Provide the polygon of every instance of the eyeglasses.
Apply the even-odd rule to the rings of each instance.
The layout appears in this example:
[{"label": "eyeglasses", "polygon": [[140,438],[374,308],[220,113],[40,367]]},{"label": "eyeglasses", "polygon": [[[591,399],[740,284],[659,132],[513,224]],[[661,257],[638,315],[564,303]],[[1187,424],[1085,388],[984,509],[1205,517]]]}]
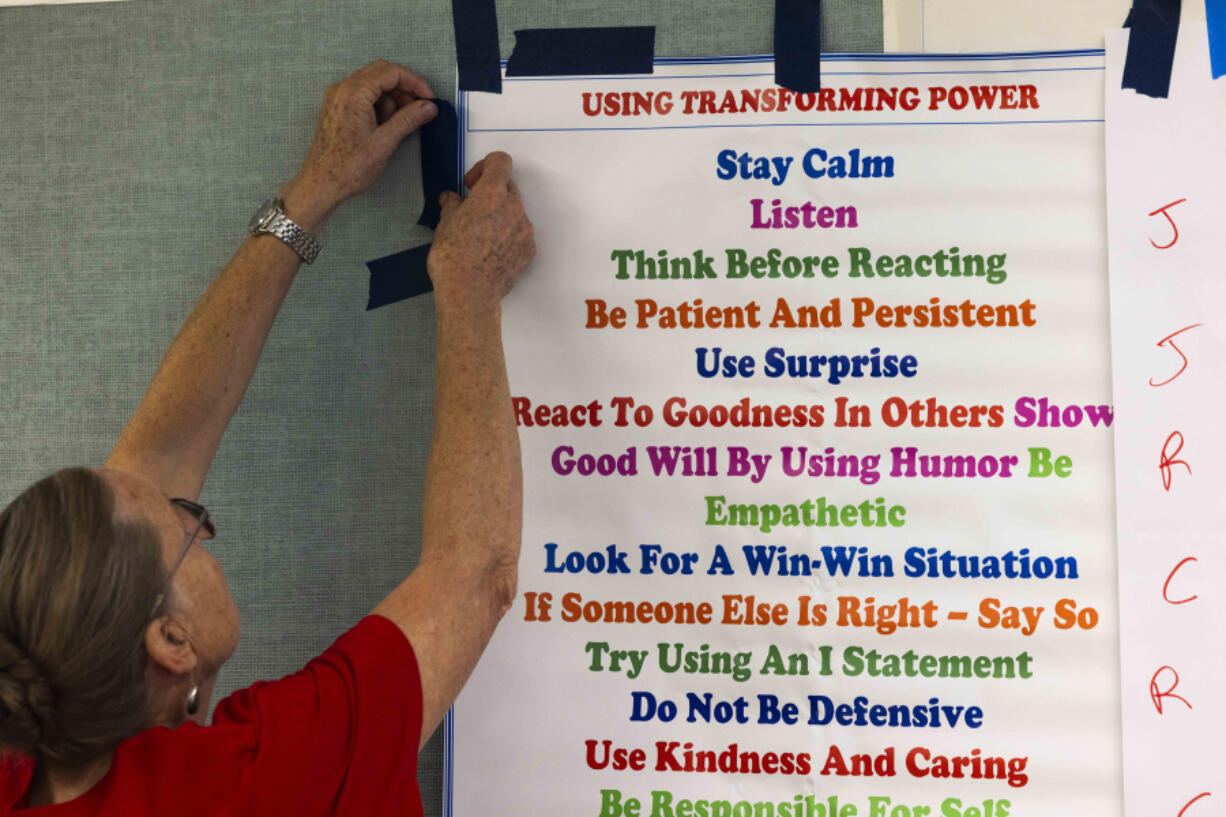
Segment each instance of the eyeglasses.
[{"label": "eyeglasses", "polygon": [[183,498],[170,498],[171,504],[191,517],[191,521],[184,525],[186,540],[183,550],[168,573],[165,584],[154,605],[154,615],[161,606],[177,571],[185,559],[193,544],[197,539],[206,540],[212,539],[216,534],[215,526],[210,520],[208,511],[203,505]]}]

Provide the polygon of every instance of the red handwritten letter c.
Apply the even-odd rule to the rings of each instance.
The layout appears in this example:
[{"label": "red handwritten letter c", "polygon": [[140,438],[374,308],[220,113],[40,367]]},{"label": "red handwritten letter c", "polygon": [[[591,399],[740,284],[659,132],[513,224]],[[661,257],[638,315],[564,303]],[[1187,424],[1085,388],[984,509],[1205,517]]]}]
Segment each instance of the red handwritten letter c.
[{"label": "red handwritten letter c", "polygon": [[1162,594],[1165,601],[1173,605],[1184,604],[1196,599],[1199,595],[1195,595],[1179,600],[1173,600],[1169,598],[1168,591],[1169,584],[1175,575],[1186,563],[1198,561],[1196,557],[1186,557],[1177,564],[1172,570],[1164,583]]},{"label": "red handwritten letter c", "polygon": [[1203,792],[1195,797],[1187,803],[1179,813],[1177,817],[1182,817],[1192,804],[1203,798],[1211,796],[1210,792]]}]

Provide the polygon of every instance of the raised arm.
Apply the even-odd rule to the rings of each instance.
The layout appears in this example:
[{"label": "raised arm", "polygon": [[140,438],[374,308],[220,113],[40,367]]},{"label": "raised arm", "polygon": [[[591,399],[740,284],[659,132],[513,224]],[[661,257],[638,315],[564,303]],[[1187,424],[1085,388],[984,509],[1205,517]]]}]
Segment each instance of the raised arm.
[{"label": "raised arm", "polygon": [[471,672],[497,624],[514,599],[521,532],[522,490],[519,445],[508,387],[501,338],[501,300],[535,253],[533,234],[511,177],[511,158],[495,152],[474,166],[464,181],[472,189],[466,199],[444,193],[441,220],[428,263],[435,290],[437,329],[434,424],[424,500],[422,556],[417,569],[373,611],[392,619],[408,637],[417,655],[423,690],[422,746],[434,731]]},{"label": "raised arm", "polygon": [[[171,344],[146,393],[117,442],[105,465],[145,477],[171,496],[197,499],[223,434],[249,383],[271,327],[301,263],[296,252],[274,235],[249,236],[200,299]],[[379,60],[326,90],[313,143],[300,172],[280,190],[287,216],[316,237],[337,205],[371,186],[402,139],[437,114],[431,89],[422,78],[398,65]]]}]

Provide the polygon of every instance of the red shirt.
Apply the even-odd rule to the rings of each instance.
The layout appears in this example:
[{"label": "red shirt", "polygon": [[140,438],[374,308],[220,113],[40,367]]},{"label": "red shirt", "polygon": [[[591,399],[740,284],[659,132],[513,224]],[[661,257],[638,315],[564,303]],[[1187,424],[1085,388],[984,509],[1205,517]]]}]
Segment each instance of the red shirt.
[{"label": "red shirt", "polygon": [[416,777],[417,752],[422,724],[422,696],[418,668],[412,648],[400,629],[384,617],[368,616],[301,671],[276,682],[260,682],[221,701],[216,708],[212,725],[205,728],[189,722],[175,729],[156,727],[125,741],[116,749],[108,774],[87,793],[69,802],[35,809],[23,809],[35,762],[15,754],[0,759],[0,815],[28,815],[32,817],[247,817],[302,817],[423,815]]}]

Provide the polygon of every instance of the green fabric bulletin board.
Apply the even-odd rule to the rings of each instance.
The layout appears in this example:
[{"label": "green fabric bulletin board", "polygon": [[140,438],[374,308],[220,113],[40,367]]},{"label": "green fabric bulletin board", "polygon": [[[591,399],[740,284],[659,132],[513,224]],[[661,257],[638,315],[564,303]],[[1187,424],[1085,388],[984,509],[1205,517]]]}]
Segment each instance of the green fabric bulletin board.
[{"label": "green fabric bulletin board", "polygon": [[[197,297],[239,244],[250,212],[295,172],[307,149],[324,87],[379,56],[413,67],[442,95],[453,98],[455,81],[451,5],[447,1],[323,0],[212,1],[132,0],[116,3],[0,8],[0,311],[0,437],[3,441],[0,501],[6,503],[32,481],[65,465],[100,464],[138,401],[167,345]],[[225,568],[244,619],[240,650],[222,672],[217,695],[298,669],[367,612],[412,569],[419,554],[419,512],[431,420],[433,308],[429,295],[366,314],[367,260],[429,241],[430,233],[414,224],[421,207],[417,139],[409,138],[375,187],[337,212],[324,234],[321,260],[302,271],[283,308],[245,402],[229,428],[203,496],[220,528],[212,548]],[[497,0],[502,57],[510,56],[515,27],[654,25],[659,57],[770,53],[774,5],[766,0]],[[876,0],[825,0],[823,50],[881,51],[881,4]],[[421,756],[420,777],[427,815],[441,813],[442,740],[436,737]]]}]

